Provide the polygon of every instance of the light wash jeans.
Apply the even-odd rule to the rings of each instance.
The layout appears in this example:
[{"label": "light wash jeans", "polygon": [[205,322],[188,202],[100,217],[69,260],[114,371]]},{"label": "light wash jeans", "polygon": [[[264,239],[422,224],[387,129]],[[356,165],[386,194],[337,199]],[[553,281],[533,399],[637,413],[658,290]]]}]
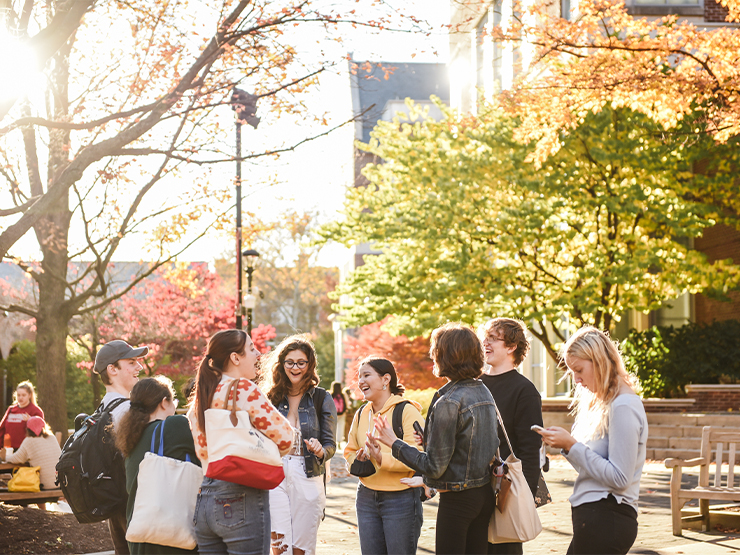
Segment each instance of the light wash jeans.
[{"label": "light wash jeans", "polygon": [[270,544],[270,523],[269,492],[206,477],[203,481],[198,496],[194,517],[195,531],[198,543],[199,554],[260,555],[268,555]]},{"label": "light wash jeans", "polygon": [[360,483],[357,490],[356,505],[361,551],[363,555],[414,555],[416,551],[423,521],[423,510],[418,487],[399,491],[378,491],[370,489]]}]

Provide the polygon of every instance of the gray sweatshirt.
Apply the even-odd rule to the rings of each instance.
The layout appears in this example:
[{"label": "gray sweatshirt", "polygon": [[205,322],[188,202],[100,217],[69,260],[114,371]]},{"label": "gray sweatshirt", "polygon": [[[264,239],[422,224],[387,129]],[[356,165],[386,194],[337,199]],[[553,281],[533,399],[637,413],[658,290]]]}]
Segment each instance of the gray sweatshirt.
[{"label": "gray sweatshirt", "polygon": [[608,432],[604,437],[574,444],[566,456],[568,460],[578,472],[572,496],[568,499],[573,507],[604,499],[611,493],[619,503],[628,504],[637,510],[641,473],[646,457],[646,444],[648,436],[648,424],[642,401],[636,394],[621,394],[611,403],[609,413]]}]

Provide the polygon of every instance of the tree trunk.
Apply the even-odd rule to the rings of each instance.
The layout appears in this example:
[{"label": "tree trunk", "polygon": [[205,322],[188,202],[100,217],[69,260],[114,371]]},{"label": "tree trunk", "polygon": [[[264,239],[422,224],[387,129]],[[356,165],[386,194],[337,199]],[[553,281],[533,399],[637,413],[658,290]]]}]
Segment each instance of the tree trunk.
[{"label": "tree trunk", "polygon": [[[34,228],[42,253],[41,271],[36,280],[39,288],[39,307],[36,321],[37,375],[40,402],[50,424],[54,431],[61,431],[64,439],[67,435],[68,426],[65,389],[68,324],[71,315],[66,304],[68,261],[68,238],[71,215],[69,208],[69,193],[65,192],[60,202],[37,222]],[[49,99],[54,120],[63,121],[68,117],[69,56],[73,38],[54,55],[50,83]],[[49,137],[48,189],[54,188],[54,178],[69,164],[70,138],[69,130],[51,129]]]}]

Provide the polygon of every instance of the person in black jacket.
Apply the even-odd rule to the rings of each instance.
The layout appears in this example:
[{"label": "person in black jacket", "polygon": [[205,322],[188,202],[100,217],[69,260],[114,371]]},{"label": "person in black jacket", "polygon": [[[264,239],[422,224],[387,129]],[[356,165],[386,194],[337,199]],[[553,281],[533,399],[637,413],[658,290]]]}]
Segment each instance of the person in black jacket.
[{"label": "person in black jacket", "polygon": [[[540,456],[541,438],[539,434],[531,430],[532,425],[543,425],[540,394],[532,382],[518,372],[517,368],[526,357],[530,348],[524,323],[510,318],[494,318],[485,323],[478,331],[484,346],[486,365],[481,379],[490,391],[498,408],[516,457],[522,461],[522,467],[525,478],[534,496],[536,491],[540,474]],[[522,543],[489,544],[488,554],[518,555],[523,553]],[[498,431],[501,457],[504,461],[510,453],[503,431],[500,427]]]}]

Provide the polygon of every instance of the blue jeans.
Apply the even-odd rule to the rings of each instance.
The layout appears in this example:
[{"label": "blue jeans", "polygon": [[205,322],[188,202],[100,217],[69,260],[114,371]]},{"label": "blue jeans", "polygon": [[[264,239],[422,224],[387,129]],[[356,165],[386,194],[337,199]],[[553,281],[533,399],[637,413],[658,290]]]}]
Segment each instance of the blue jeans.
[{"label": "blue jeans", "polygon": [[356,509],[358,521],[361,551],[363,555],[414,555],[416,551],[423,521],[423,511],[418,488],[414,488],[398,491],[375,491],[359,483],[356,500]]},{"label": "blue jeans", "polygon": [[270,540],[270,516],[268,491],[251,488],[238,484],[227,482],[206,477],[203,481],[198,496],[195,510],[194,521],[199,553],[203,554],[256,555],[264,555],[269,552]]}]

